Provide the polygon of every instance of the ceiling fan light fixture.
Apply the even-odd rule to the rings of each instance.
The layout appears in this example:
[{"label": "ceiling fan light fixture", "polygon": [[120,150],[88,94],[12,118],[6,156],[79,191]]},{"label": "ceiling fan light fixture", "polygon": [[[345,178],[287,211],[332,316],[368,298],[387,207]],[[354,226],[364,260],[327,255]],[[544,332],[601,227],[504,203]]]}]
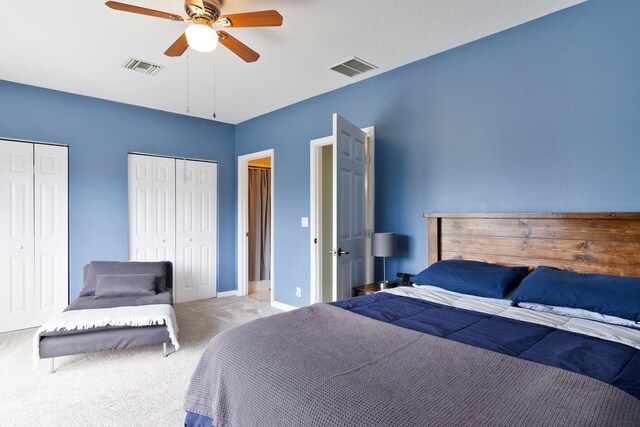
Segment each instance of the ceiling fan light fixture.
[{"label": "ceiling fan light fixture", "polygon": [[218,41],[218,34],[211,26],[199,23],[195,23],[187,28],[185,33],[189,46],[195,50],[201,52],[212,52],[217,47]]}]

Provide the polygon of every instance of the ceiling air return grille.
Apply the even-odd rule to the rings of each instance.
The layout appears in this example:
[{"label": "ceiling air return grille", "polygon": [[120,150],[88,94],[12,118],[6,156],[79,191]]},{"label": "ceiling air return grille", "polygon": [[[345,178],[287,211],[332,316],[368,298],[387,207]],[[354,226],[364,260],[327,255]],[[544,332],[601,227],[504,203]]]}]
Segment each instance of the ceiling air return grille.
[{"label": "ceiling air return grille", "polygon": [[354,56],[353,58],[341,63],[331,67],[331,69],[346,76],[351,77],[364,73],[371,70],[377,69],[378,67],[360,59]]},{"label": "ceiling air return grille", "polygon": [[158,73],[163,67],[162,66],[138,59],[130,57],[123,66],[123,68],[149,75],[154,75]]}]

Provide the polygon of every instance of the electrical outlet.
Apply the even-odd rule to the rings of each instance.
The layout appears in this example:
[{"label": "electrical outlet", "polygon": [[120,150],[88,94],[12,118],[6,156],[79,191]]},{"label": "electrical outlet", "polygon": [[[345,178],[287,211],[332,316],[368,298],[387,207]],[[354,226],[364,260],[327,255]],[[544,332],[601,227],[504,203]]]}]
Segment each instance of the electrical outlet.
[{"label": "electrical outlet", "polygon": [[301,296],[301,289],[300,287],[296,287],[296,289],[295,293],[296,297],[300,298]]}]

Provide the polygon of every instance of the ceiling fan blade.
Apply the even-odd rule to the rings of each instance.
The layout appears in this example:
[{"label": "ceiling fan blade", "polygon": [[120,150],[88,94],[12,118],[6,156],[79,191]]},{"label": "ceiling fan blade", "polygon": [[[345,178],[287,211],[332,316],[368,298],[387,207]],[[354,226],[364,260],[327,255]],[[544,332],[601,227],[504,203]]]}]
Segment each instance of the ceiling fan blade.
[{"label": "ceiling fan blade", "polygon": [[284,18],[275,10],[265,10],[267,11],[262,11],[227,15],[221,16],[220,19],[226,19],[230,21],[230,27],[258,27],[277,26],[281,26]]},{"label": "ceiling fan blade", "polygon": [[183,21],[182,17],[178,15],[156,10],[113,1],[108,1],[104,4],[112,9],[145,15],[167,19],[175,21]]},{"label": "ceiling fan blade", "polygon": [[165,51],[165,55],[172,57],[176,57],[180,56],[187,50],[188,46],[187,38],[185,32]]},{"label": "ceiling fan blade", "polygon": [[219,38],[219,42],[230,50],[246,62],[254,62],[258,60],[260,55],[238,40],[224,31],[218,31]]}]

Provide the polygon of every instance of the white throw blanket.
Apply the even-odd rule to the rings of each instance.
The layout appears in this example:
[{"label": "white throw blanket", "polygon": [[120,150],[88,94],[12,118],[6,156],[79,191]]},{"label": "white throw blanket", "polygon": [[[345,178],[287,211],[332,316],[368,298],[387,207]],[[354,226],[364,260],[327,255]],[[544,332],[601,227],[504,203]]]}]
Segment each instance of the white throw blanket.
[{"label": "white throw blanket", "polygon": [[42,333],[64,330],[83,330],[108,326],[123,327],[129,327],[160,325],[166,325],[173,345],[177,351],[180,347],[177,338],[178,328],[174,308],[168,304],[154,304],[152,305],[128,306],[98,309],[74,310],[63,312],[48,321],[37,330],[33,339],[33,363],[35,369],[40,358],[40,351],[39,346]]}]

